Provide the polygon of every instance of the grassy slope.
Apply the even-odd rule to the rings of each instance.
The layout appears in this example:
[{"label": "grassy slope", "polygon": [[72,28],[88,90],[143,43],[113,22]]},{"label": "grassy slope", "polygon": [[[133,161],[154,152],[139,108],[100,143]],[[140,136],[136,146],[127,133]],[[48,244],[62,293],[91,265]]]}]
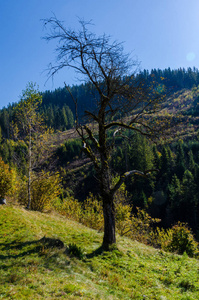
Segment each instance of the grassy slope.
[{"label": "grassy slope", "polygon": [[[185,255],[181,256],[166,253],[124,238],[118,237],[118,245],[119,251],[116,250],[110,253],[105,252],[97,255],[94,251],[99,248],[102,240],[102,234],[57,215],[26,211],[22,208],[6,206],[0,208],[0,299],[115,299],[199,299],[199,261],[189,258]],[[75,243],[85,250],[86,256],[81,260],[64,253],[65,249],[45,249],[38,240],[44,236],[49,237],[60,238],[66,246],[70,243]]]}]

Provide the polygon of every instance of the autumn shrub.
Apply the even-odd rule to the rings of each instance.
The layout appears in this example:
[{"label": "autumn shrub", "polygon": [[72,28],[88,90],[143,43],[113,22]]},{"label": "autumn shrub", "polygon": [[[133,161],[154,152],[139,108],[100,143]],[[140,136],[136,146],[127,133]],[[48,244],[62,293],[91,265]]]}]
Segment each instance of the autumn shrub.
[{"label": "autumn shrub", "polygon": [[91,193],[90,193],[86,200],[83,202],[82,207],[81,222],[85,225],[89,227],[94,229],[101,230],[103,229],[103,210],[101,201],[100,201]]},{"label": "autumn shrub", "polygon": [[11,196],[15,194],[17,190],[17,174],[15,170],[10,168],[7,164],[6,165],[0,156],[0,198],[4,198],[6,196]]},{"label": "autumn shrub", "polygon": [[130,230],[128,235],[129,237],[138,241],[142,243],[144,243],[148,245],[152,245],[154,237],[154,228],[156,225],[156,224],[160,222],[160,219],[154,218],[151,217],[145,210],[138,208],[137,209],[137,213],[132,214],[131,217],[131,230]]},{"label": "autumn shrub", "polygon": [[56,210],[61,214],[65,216],[70,219],[80,222],[82,213],[82,208],[81,203],[77,200],[71,195],[68,195],[65,199],[57,201],[54,205],[55,210]]},{"label": "autumn shrub", "polygon": [[127,235],[131,230],[131,213],[132,209],[130,205],[124,204],[122,202],[118,202],[116,203],[115,212],[116,228],[117,232],[121,235]]},{"label": "autumn shrub", "polygon": [[154,228],[160,220],[153,218],[144,210],[137,208],[137,214],[130,214],[131,208],[129,205],[125,205],[119,204],[116,208],[116,227],[119,234],[127,236],[142,243],[150,245],[164,250],[169,252],[173,252],[178,254],[182,254],[186,252],[188,256],[192,257],[195,256],[199,256],[199,249],[198,244],[195,239],[191,231],[186,224],[179,222],[171,228],[166,230],[161,228]]},{"label": "autumn shrub", "polygon": [[198,244],[194,238],[194,237],[191,231],[186,224],[179,222],[177,224],[173,226],[171,230],[172,234],[171,235],[171,239],[168,243],[165,250],[167,250],[171,252],[175,252],[179,254],[183,254],[184,252],[188,253],[186,254],[191,257],[199,255],[199,251]]},{"label": "autumn shrub", "polygon": [[132,205],[129,203],[125,185],[123,184],[117,192],[115,199],[115,208],[116,230],[120,235],[124,235],[143,243],[147,244],[151,244],[153,238],[154,232],[153,225],[159,222],[161,220],[153,218],[144,210],[137,207],[137,212],[132,214]]},{"label": "autumn shrub", "polygon": [[137,208],[137,214],[131,214],[131,205],[124,205],[120,203],[116,205],[116,227],[119,234],[127,236],[133,239],[146,244],[162,249],[169,252],[173,252],[178,254],[182,254],[186,252],[188,256],[192,257],[195,256],[199,256],[199,251],[198,244],[195,239],[191,231],[186,224],[179,222],[171,228],[166,230],[156,226],[160,220],[153,218],[144,210]]},{"label": "autumn shrub", "polygon": [[120,203],[116,203],[116,229],[119,234],[122,235],[130,237],[130,238],[149,245],[153,245],[155,237],[154,236],[154,227],[153,225],[158,223],[161,220],[153,218],[146,212],[146,211],[139,208],[137,208],[137,213],[132,213],[132,206],[128,204],[123,204],[121,201]]},{"label": "autumn shrub", "polygon": [[103,227],[103,211],[101,203],[92,193],[90,193],[86,200],[82,203],[81,203],[73,197],[73,195],[68,194],[66,198],[55,203],[54,208],[60,213],[68,218],[72,219],[94,229],[101,230]]},{"label": "autumn shrub", "polygon": [[182,254],[186,252],[188,256],[192,257],[195,256],[199,257],[199,246],[193,235],[191,231],[185,223],[178,222],[177,224],[168,229],[163,229],[157,228],[156,234],[155,235],[154,242],[153,246],[157,246],[162,249],[169,252],[173,252],[178,254]]},{"label": "autumn shrub", "polygon": [[61,191],[61,187],[60,184],[61,180],[59,174],[57,173],[53,174],[43,172],[32,182],[31,193],[32,193],[31,208],[33,210],[42,211],[45,209],[50,209],[52,205],[52,201],[59,195]]},{"label": "autumn shrub", "polygon": [[160,248],[166,251],[168,245],[171,241],[172,237],[172,229],[166,229],[157,227],[151,236],[151,245],[155,247],[156,248]]},{"label": "autumn shrub", "polygon": [[[52,207],[52,203],[56,197],[60,194],[61,190],[60,181],[61,181],[60,177],[58,173],[54,174],[50,174],[49,172],[42,172],[39,174],[35,174],[33,177],[31,185],[31,209],[37,211],[42,211],[50,209]],[[27,179],[25,176],[23,182],[21,185],[19,196],[19,203],[24,205],[26,206],[28,202],[28,190]]]}]

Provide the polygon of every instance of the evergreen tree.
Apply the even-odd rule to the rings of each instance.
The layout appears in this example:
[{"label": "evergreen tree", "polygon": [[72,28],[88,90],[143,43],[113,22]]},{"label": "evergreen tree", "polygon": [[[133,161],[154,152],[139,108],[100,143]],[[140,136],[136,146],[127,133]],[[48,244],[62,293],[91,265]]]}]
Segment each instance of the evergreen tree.
[{"label": "evergreen tree", "polygon": [[65,131],[68,127],[68,118],[67,118],[65,106],[63,106],[61,112],[61,125],[60,123],[61,130]]},{"label": "evergreen tree", "polygon": [[188,153],[188,166],[189,170],[193,173],[191,174],[195,174],[196,168],[196,163],[195,163],[192,150],[191,149]]},{"label": "evergreen tree", "polygon": [[182,178],[186,168],[185,165],[185,157],[184,150],[182,145],[182,141],[179,141],[176,148],[176,153],[177,151],[176,157],[177,155],[176,159],[176,163],[175,172],[179,179],[182,180]]},{"label": "evergreen tree", "polygon": [[68,126],[67,124],[67,129],[69,129],[73,127],[74,125],[74,118],[73,114],[71,110],[68,106],[65,106],[65,109],[67,118]]},{"label": "evergreen tree", "polygon": [[151,169],[155,166],[153,166],[153,162],[154,158],[152,148],[149,143],[145,137],[137,133],[134,133],[132,137],[132,141],[130,143],[129,154],[128,152],[129,168],[132,169],[137,169],[144,170]]},{"label": "evergreen tree", "polygon": [[0,144],[1,144],[3,139],[1,125],[0,128]]},{"label": "evergreen tree", "polygon": [[175,173],[172,178],[171,182],[168,186],[168,195],[170,207],[172,212],[174,216],[175,221],[179,220],[180,216],[180,209],[182,193],[182,189],[180,181]]},{"label": "evergreen tree", "polygon": [[158,169],[159,171],[161,168],[161,153],[159,152],[158,151],[156,146],[153,146],[153,151],[154,163],[154,167]]},{"label": "evergreen tree", "polygon": [[197,226],[196,208],[198,204],[198,200],[196,192],[196,185],[195,183],[193,174],[188,170],[187,169],[184,173],[182,183],[182,189],[181,208],[181,214],[183,215],[184,221],[189,222],[190,225],[191,223],[192,228],[196,228]]}]

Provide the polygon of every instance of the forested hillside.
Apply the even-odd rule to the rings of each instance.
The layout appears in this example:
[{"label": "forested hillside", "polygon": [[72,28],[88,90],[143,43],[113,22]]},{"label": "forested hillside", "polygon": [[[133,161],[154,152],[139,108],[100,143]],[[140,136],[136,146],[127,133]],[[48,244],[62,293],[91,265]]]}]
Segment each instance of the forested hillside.
[{"label": "forested hillside", "polygon": [[[40,108],[40,113],[43,113],[45,123],[56,130],[66,130],[72,128],[74,124],[75,106],[73,99],[68,91],[65,87],[57,89],[53,91],[47,91],[42,94],[42,104]],[[190,68],[186,70],[184,69],[172,70],[169,68],[164,70],[156,69],[150,71],[144,70],[136,75],[137,81],[144,80],[148,84],[155,82],[159,84],[159,89],[166,88],[172,95],[176,92],[185,89],[190,89],[199,85],[199,72],[197,68],[192,69]],[[86,107],[90,107],[92,110],[95,106],[95,102],[93,100],[96,96],[92,87],[90,84],[81,84],[70,87],[70,89],[74,99],[77,99],[78,105],[78,113],[82,118]],[[10,104],[7,108],[0,109],[0,131],[4,138],[9,138],[10,134],[10,126],[13,116],[13,107],[17,104]],[[195,103],[190,103],[193,110],[192,115],[197,115],[199,109],[197,104],[197,100],[194,96]],[[176,94],[174,98],[177,98]],[[175,100],[175,106],[177,104]],[[171,101],[171,107],[173,104]]]},{"label": "forested hillside", "polygon": [[[172,116],[172,126],[174,130],[154,142],[136,132],[132,134],[125,132],[115,137],[115,146],[112,151],[111,160],[112,167],[115,171],[115,179],[120,174],[134,169],[141,170],[157,169],[147,178],[135,176],[129,177],[125,182],[126,191],[123,201],[131,205],[133,214],[137,212],[138,207],[145,210],[153,217],[161,220],[159,225],[165,228],[169,228],[178,221],[187,222],[199,239],[199,153],[199,73],[198,69],[160,70],[154,70],[150,72],[144,71],[135,76],[138,81],[145,80],[146,84],[156,83],[157,88],[167,90],[167,96],[163,104],[162,116]],[[96,176],[92,163],[82,151],[82,143],[75,132],[75,106],[71,94],[77,100],[78,114],[82,120],[85,107],[96,109],[92,98],[96,96],[88,83],[70,87],[71,95],[65,87],[42,93],[42,102],[36,112],[43,117],[43,123],[47,129],[53,129],[46,141],[47,149],[38,163],[38,153],[34,171],[35,192],[41,183],[35,180],[38,174],[45,170],[46,174],[59,174],[59,180],[54,182],[60,182],[61,193],[56,190],[55,195],[60,194],[60,199],[65,199],[70,195],[82,202],[92,193],[97,196],[98,192]],[[4,162],[12,167],[20,178],[26,178],[28,169],[27,160],[28,147],[25,139],[21,137],[16,139],[15,135],[14,124],[16,116],[15,103],[0,111],[0,154]],[[43,185],[52,184],[52,180],[47,183],[47,176],[43,176]]]}]

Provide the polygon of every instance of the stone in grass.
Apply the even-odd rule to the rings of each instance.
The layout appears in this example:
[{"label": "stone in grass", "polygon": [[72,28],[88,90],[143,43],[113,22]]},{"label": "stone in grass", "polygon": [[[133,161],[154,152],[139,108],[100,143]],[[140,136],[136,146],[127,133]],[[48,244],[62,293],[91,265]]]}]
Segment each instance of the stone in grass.
[{"label": "stone in grass", "polygon": [[0,198],[0,205],[6,205],[6,199],[4,198]]}]

